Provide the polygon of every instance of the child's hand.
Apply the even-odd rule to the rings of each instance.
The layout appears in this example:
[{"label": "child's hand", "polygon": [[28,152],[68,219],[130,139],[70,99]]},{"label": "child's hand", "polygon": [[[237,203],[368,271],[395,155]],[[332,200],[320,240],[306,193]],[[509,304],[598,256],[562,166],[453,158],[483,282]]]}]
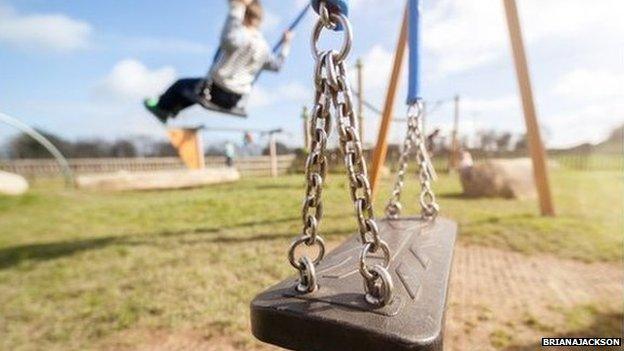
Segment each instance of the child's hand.
[{"label": "child's hand", "polygon": [[285,43],[290,43],[292,40],[294,36],[294,33],[291,31],[286,31],[284,34],[283,39]]}]

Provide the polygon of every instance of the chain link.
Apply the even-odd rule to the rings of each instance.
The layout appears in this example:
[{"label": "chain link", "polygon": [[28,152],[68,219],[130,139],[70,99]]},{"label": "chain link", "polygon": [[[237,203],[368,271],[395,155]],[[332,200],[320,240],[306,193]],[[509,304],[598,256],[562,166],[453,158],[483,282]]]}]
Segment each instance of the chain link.
[{"label": "chain link", "polygon": [[[323,214],[323,203],[322,198],[323,186],[327,172],[327,159],[326,152],[328,136],[331,132],[331,117],[330,108],[331,101],[328,96],[329,90],[327,79],[322,75],[325,59],[317,61],[315,85],[316,90],[315,97],[315,103],[310,124],[311,151],[308,156],[305,167],[306,187],[306,193],[303,201],[302,212],[303,229],[301,236],[294,241],[289,250],[288,255],[290,264],[300,272],[300,282],[296,289],[301,292],[313,292],[316,288],[316,272],[310,264],[316,265],[322,260],[325,250],[324,242],[318,231]],[[295,251],[302,245],[310,246],[317,245],[319,250],[317,258],[312,262],[308,257],[295,258]],[[323,58],[329,54],[328,52]]]},{"label": "chain link", "polygon": [[[354,204],[360,237],[363,244],[363,248],[360,259],[360,274],[364,277],[366,296],[366,300],[372,304],[382,306],[390,302],[392,297],[393,285],[388,269],[391,257],[389,248],[386,242],[381,239],[378,227],[375,220],[371,191],[371,186],[368,179],[368,172],[358,131],[358,121],[354,111],[353,98],[347,75],[347,69],[344,61],[334,58],[335,54],[327,57],[328,75],[337,74],[335,83],[330,80],[329,86],[331,93],[339,135],[340,145],[348,175],[351,198]],[[369,265],[367,261],[368,255],[382,252],[384,259],[384,265]]]},{"label": "chain link", "polygon": [[426,147],[426,139],[423,126],[423,113],[424,109],[421,100],[409,106],[408,111],[407,123],[408,127],[404,141],[402,151],[399,160],[399,168],[396,181],[394,185],[391,197],[386,207],[386,214],[389,218],[396,219],[400,216],[402,209],[401,200],[401,196],[404,185],[405,176],[407,171],[410,152],[415,148],[418,167],[418,175],[421,187],[421,192],[419,198],[422,216],[427,219],[431,219],[436,217],[439,211],[439,207],[431,183],[436,180],[437,176]]},{"label": "chain link", "polygon": [[[345,60],[350,50],[352,42],[352,33],[350,24],[347,18],[340,14],[328,13],[321,2],[321,15],[312,34],[312,43],[313,53],[317,63],[315,71],[315,104],[310,124],[311,150],[306,163],[306,179],[307,183],[302,212],[303,228],[302,235],[291,245],[288,255],[291,265],[299,270],[300,278],[296,289],[302,293],[310,293],[316,289],[316,273],[315,266],[322,260],[325,250],[324,243],[318,232],[323,211],[322,198],[323,185],[327,171],[327,159],[326,154],[327,140],[331,132],[332,115],[336,119],[341,149],[348,174],[351,198],[355,207],[358,229],[364,247],[360,256],[360,272],[363,277],[366,294],[366,301],[377,306],[387,305],[392,300],[393,286],[392,279],[388,271],[391,257],[388,245],[381,239],[374,215],[371,192],[363,150],[358,131],[358,123],[354,110],[352,93],[348,81]],[[344,39],[340,52],[332,50],[320,51],[317,46],[322,30],[335,28],[338,23],[343,27]],[[295,250],[302,245],[319,245],[318,257],[313,261],[307,256],[295,259]],[[368,256],[379,252],[383,253],[384,265],[368,265]]]}]

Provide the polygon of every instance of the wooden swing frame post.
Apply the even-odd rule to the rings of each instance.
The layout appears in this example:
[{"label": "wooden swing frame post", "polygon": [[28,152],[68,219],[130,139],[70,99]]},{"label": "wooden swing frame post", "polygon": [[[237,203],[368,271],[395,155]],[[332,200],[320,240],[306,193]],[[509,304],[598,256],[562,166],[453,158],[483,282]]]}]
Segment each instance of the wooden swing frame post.
[{"label": "wooden swing frame post", "polygon": [[533,165],[534,178],[539,198],[540,209],[542,216],[555,216],[555,210],[550,189],[545,148],[541,136],[533,95],[527,58],[523,41],[521,25],[515,0],[503,0],[515,65],[519,88],[521,96],[524,115],[527,131],[528,143]]},{"label": "wooden swing frame post", "polygon": [[384,107],[382,120],[380,126],[376,146],[374,150],[372,163],[371,176],[371,187],[373,198],[377,192],[381,178],[382,169],[387,156],[388,146],[388,137],[392,121],[395,101],[399,83],[399,79],[402,73],[403,63],[407,46],[409,23],[409,7],[406,6],[394,58],[393,68],[388,88]]},{"label": "wooden swing frame post", "polygon": [[[521,95],[530,151],[533,164],[534,178],[539,197],[540,212],[544,216],[555,216],[555,210],[549,183],[548,171],[546,163],[546,154],[539,127],[532,89],[527,59],[523,41],[516,0],[503,0],[518,81]],[[371,176],[371,184],[373,195],[377,193],[380,181],[382,168],[386,160],[388,145],[388,137],[398,85],[398,79],[401,73],[403,60],[407,44],[409,9],[406,7],[400,35],[395,54],[393,69],[387,93],[383,116],[380,127],[372,163]]]}]

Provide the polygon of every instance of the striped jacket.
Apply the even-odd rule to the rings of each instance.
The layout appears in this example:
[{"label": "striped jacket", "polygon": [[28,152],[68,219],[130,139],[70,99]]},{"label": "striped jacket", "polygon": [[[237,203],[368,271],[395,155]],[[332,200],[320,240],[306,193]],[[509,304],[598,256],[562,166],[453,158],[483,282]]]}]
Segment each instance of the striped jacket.
[{"label": "striped jacket", "polygon": [[262,70],[268,70],[276,72],[280,70],[286,57],[291,49],[287,43],[278,54],[273,54],[267,42],[260,31],[256,29],[245,27],[243,23],[246,7],[241,2],[231,1],[229,14],[221,36],[221,54],[218,60],[213,66],[210,73],[212,81],[227,91],[242,95],[250,93],[256,75]]}]

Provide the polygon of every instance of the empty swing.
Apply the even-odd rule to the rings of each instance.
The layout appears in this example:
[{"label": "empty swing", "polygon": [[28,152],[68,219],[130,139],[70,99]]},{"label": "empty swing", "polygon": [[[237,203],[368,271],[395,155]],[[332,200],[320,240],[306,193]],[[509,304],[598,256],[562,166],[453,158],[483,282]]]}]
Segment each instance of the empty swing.
[{"label": "empty swing", "polygon": [[[206,109],[214,112],[227,114],[238,117],[245,118],[249,115],[248,114],[246,109],[249,97],[249,94],[243,96],[237,105],[230,109],[224,108],[212,102],[210,98],[211,74],[216,63],[221,59],[223,52],[222,48],[220,46],[214,55],[211,67],[205,79],[200,82],[195,89],[186,93],[187,97],[192,101],[200,105]],[[284,33],[294,30],[301,22],[307,13],[310,7],[309,3],[303,8]],[[278,53],[284,43],[284,38],[282,37],[272,49],[272,53]],[[262,70],[260,70],[256,75],[252,84],[255,84],[260,77]]]},{"label": "empty swing", "polygon": [[[422,129],[422,101],[419,94],[419,42],[420,8],[419,0],[410,0],[410,92],[408,98],[408,130],[396,184],[387,211],[387,218],[380,220],[374,218],[370,186],[353,108],[345,61],[350,51],[352,39],[351,26],[347,18],[348,0],[313,0],[312,4],[319,15],[313,34],[313,46],[317,64],[315,74],[316,99],[311,122],[310,134],[312,146],[306,165],[307,188],[303,206],[303,232],[290,247],[288,254],[289,262],[299,273],[298,277],[285,280],[257,296],[251,303],[251,321],[253,334],[262,341],[295,350],[441,350],[446,300],[457,227],[454,222],[438,217],[438,207],[430,184],[435,175],[425,150]],[[326,145],[332,126],[332,119],[336,119],[358,225],[359,233],[325,256],[325,244],[319,232],[320,221],[323,215],[322,191],[327,170]],[[420,217],[401,218],[400,196],[409,155],[414,147],[419,163],[419,176],[422,189],[420,200],[422,212]],[[344,38],[341,51],[318,49],[317,42],[324,28],[336,30],[340,25]],[[318,252],[315,258],[297,254],[302,246],[317,247]]]}]

